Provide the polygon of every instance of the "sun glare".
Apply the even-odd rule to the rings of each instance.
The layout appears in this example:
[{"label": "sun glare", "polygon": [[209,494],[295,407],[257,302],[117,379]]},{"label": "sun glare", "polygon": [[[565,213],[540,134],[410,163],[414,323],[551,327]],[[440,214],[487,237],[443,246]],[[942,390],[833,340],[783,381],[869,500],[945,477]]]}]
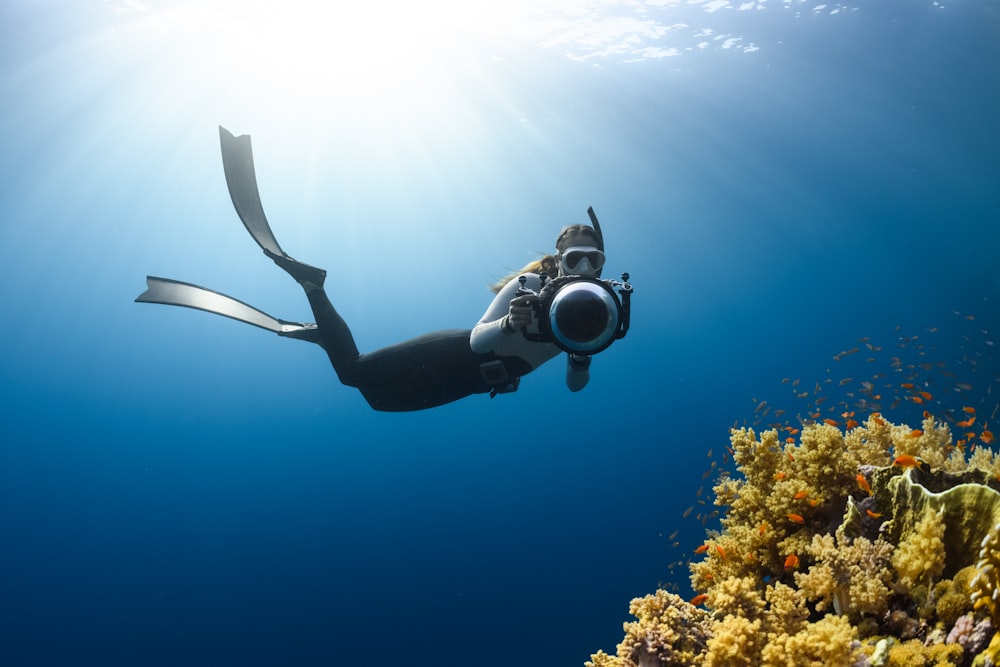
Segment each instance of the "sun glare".
[{"label": "sun glare", "polygon": [[208,74],[215,68],[226,67],[215,75],[244,78],[258,87],[266,87],[278,94],[297,92],[297,96],[314,97],[320,91],[359,103],[376,103],[414,91],[444,85],[452,68],[464,66],[491,27],[505,21],[494,7],[487,14],[483,3],[454,0],[438,0],[431,2],[336,3],[314,2],[229,2],[169,4],[152,12],[148,19],[157,29],[184,34],[187,56]]}]

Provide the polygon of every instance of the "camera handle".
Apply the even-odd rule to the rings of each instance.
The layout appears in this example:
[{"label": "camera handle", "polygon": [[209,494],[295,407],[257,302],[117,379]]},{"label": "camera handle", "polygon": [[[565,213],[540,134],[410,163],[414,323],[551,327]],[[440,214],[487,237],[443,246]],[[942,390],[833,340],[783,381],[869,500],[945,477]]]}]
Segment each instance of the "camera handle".
[{"label": "camera handle", "polygon": [[630,277],[629,273],[626,272],[621,275],[621,281],[610,281],[612,286],[618,288],[619,294],[621,298],[621,324],[615,338],[620,339],[626,335],[630,325],[630,298],[633,291],[633,288],[629,281]]},{"label": "camera handle", "polygon": [[[523,326],[520,330],[525,339],[534,342],[551,342],[551,337],[542,333],[531,333],[527,331],[527,327]],[[527,276],[522,275],[518,277],[519,285],[517,292],[517,296],[532,296],[539,297],[540,293],[526,287]],[[541,316],[541,305],[540,301],[536,300],[530,303],[537,319]],[[547,274],[540,272],[541,286],[543,289],[548,279]]]}]

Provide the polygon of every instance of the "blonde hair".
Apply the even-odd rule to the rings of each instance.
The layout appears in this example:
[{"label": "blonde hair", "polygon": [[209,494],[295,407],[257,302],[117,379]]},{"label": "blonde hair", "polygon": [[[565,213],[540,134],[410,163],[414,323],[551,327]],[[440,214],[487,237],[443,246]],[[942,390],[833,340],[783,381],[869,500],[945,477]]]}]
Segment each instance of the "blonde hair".
[{"label": "blonde hair", "polygon": [[[518,276],[527,273],[544,273],[551,278],[556,277],[558,270],[555,255],[545,254],[520,269],[509,274],[489,286],[490,290],[496,295],[505,285]],[[600,247],[602,242],[594,229],[586,225],[576,224],[562,228],[555,245],[557,250],[561,250],[567,237],[573,234],[582,234],[592,237],[595,246]]]}]

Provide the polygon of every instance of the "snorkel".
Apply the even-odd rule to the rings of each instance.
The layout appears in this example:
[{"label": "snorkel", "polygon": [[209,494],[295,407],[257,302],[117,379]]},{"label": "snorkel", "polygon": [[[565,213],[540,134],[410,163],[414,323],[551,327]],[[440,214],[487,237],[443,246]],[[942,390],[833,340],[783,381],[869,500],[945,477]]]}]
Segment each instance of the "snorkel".
[{"label": "snorkel", "polygon": [[[633,289],[629,282],[629,273],[623,273],[620,281],[599,279],[603,266],[591,277],[572,275],[561,276],[551,280],[542,274],[542,288],[537,292],[527,288],[525,275],[520,277],[519,295],[531,295],[539,297],[532,305],[537,317],[539,332],[534,334],[522,329],[525,338],[532,341],[553,343],[568,353],[589,356],[604,350],[616,340],[625,337],[630,325],[630,299]],[[594,210],[591,206],[587,211],[594,229],[600,251],[604,253],[604,237]]]}]

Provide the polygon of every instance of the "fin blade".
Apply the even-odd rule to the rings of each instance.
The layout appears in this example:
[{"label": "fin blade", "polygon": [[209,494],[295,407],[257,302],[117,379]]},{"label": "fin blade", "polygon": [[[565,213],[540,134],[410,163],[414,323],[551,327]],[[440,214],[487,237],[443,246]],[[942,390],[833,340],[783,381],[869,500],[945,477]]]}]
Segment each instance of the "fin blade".
[{"label": "fin blade", "polygon": [[287,256],[280,246],[271,229],[263,210],[256,178],[250,135],[235,136],[223,127],[219,125],[220,141],[224,170],[228,189],[235,209],[246,229],[263,250],[281,256]]},{"label": "fin blade", "polygon": [[245,303],[216,291],[185,282],[151,276],[147,276],[147,290],[136,298],[135,302],[181,306],[221,315],[277,333],[287,332],[289,323],[271,316]]}]

